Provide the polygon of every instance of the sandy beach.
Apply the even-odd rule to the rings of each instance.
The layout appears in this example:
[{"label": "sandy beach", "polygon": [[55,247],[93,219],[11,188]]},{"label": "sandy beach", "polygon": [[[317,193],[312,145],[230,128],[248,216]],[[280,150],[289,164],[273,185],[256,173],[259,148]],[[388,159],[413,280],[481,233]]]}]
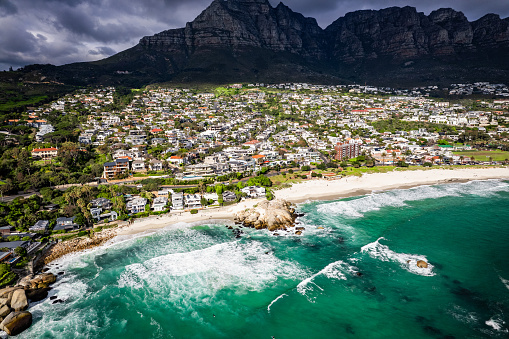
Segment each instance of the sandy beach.
[{"label": "sandy beach", "polygon": [[[509,167],[497,168],[436,169],[412,171],[396,171],[385,173],[366,174],[361,177],[351,176],[333,180],[313,180],[298,184],[275,192],[275,197],[295,203],[316,200],[329,200],[366,194],[376,191],[381,191],[402,188],[409,188],[422,185],[429,185],[456,182],[464,182],[474,180],[500,179],[509,178]],[[178,223],[196,223],[208,220],[216,222],[218,221],[233,222],[234,214],[239,211],[252,207],[264,199],[250,199],[231,206],[201,210],[193,216],[190,212],[178,211],[157,217],[151,217],[137,220],[132,224],[118,230],[117,235],[130,235],[166,227]]]}]

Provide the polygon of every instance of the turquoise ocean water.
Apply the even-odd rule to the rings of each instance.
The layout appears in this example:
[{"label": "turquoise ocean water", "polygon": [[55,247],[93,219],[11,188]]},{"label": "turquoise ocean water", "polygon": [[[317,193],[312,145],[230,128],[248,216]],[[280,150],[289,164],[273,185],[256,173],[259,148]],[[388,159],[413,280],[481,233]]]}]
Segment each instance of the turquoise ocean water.
[{"label": "turquoise ocean water", "polygon": [[[118,240],[115,244],[61,260],[51,270],[56,273],[65,271],[50,293],[65,301],[55,305],[48,299],[33,306],[34,325],[19,338],[278,338],[508,338],[509,323],[509,181],[491,180],[396,190],[334,201],[302,203],[298,209],[306,214],[298,221],[307,228],[302,236],[272,236],[269,232],[244,229],[244,235],[239,240],[223,225],[175,226],[150,235]],[[431,265],[426,269],[419,269],[416,260],[427,260]]]}]

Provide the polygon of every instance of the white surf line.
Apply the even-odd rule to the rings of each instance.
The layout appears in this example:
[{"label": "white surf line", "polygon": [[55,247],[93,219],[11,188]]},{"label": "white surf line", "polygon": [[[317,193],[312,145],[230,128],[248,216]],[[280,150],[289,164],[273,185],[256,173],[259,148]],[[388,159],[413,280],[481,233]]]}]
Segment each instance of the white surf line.
[{"label": "white surf line", "polygon": [[509,280],[507,280],[503,278],[500,276],[499,277],[501,281],[505,286],[508,290],[509,288]]},{"label": "white surf line", "polygon": [[267,309],[268,313],[270,313],[270,309],[272,305],[280,299],[285,298],[283,297],[288,296],[288,295],[284,293],[282,294],[276,298],[268,305]]}]

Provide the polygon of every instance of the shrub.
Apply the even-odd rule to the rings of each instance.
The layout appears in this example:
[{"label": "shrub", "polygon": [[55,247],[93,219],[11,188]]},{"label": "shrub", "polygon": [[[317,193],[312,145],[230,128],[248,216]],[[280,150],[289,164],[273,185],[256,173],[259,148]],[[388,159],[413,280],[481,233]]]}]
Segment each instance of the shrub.
[{"label": "shrub", "polygon": [[86,231],[81,231],[78,233],[78,237],[80,237],[88,235],[88,232]]},{"label": "shrub", "polygon": [[432,163],[430,162],[425,162],[423,165],[423,167],[432,167]]},{"label": "shrub", "polygon": [[289,169],[288,172],[289,174],[293,174],[294,173],[293,169]]},{"label": "shrub", "polygon": [[198,212],[198,210],[197,209],[194,209],[190,210],[190,213],[193,214],[197,214]]},{"label": "shrub", "polygon": [[310,166],[304,165],[306,166],[302,166],[301,169],[301,171],[309,171],[310,170]]},{"label": "shrub", "polygon": [[305,175],[301,175],[302,180],[303,179],[307,179],[307,176]]}]

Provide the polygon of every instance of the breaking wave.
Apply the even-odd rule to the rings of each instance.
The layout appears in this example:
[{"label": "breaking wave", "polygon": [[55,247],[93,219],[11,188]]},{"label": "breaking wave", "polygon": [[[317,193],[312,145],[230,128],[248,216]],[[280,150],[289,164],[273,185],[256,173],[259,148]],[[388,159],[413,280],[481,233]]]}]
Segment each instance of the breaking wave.
[{"label": "breaking wave", "polygon": [[[404,269],[414,274],[425,276],[432,276],[436,275],[433,271],[434,266],[430,264],[425,256],[412,254],[400,253],[395,252],[389,249],[389,247],[380,243],[380,240],[386,240],[382,237],[375,241],[366,245],[361,248],[361,253],[367,253],[373,258],[388,262],[389,261],[398,263]],[[424,261],[428,263],[428,268],[421,268],[417,266],[417,262],[420,260]]]},{"label": "breaking wave", "polygon": [[342,215],[349,218],[358,218],[363,217],[365,213],[379,210],[385,207],[403,207],[408,206],[406,202],[440,198],[444,197],[474,195],[485,197],[491,196],[500,192],[509,192],[509,183],[498,180],[488,180],[484,181],[473,181],[465,183],[461,183],[433,186],[423,186],[407,189],[402,189],[379,193],[373,193],[357,199],[328,203],[318,206],[318,212],[334,215]]}]

